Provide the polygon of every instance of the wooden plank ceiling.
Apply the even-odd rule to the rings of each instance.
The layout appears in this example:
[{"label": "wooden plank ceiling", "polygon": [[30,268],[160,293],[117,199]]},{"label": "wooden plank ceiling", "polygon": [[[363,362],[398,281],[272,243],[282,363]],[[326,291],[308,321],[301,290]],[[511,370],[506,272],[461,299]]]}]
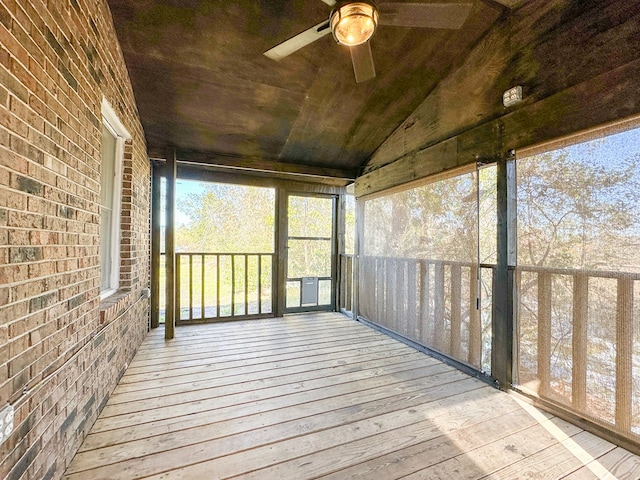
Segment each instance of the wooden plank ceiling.
[{"label": "wooden plank ceiling", "polygon": [[233,164],[233,159],[259,161],[262,168],[269,163],[330,168],[355,173],[387,138],[446,76],[461,63],[471,50],[514,1],[464,0],[473,5],[471,14],[461,30],[442,30],[380,26],[371,42],[378,78],[356,85],[348,50],[337,45],[330,34],[277,63],[265,57],[263,52],[328,17],[331,8],[321,0],[206,1],[197,0],[108,0],[133,86],[151,157],[163,157],[166,145],[176,146],[178,160],[193,160],[214,164]]}]

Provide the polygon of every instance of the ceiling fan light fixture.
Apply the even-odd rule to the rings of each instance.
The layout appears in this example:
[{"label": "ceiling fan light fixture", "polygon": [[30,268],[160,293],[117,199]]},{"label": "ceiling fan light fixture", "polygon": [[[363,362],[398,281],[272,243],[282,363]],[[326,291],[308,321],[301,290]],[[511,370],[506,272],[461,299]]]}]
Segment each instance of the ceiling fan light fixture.
[{"label": "ceiling fan light fixture", "polygon": [[369,2],[348,2],[340,5],[331,12],[330,19],[330,25],[333,36],[337,43],[348,46],[355,46],[360,45],[368,41],[374,33],[377,27],[378,21],[378,12],[374,4]]}]

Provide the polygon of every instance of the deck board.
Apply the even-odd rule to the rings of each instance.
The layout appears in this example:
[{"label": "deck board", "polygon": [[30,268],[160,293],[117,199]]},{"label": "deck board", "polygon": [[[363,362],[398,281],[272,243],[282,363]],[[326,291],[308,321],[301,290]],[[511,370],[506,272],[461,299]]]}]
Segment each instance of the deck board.
[{"label": "deck board", "polygon": [[[174,340],[164,341],[162,330],[151,331],[64,475],[66,479],[243,479],[405,479],[617,478],[621,480],[638,478],[640,460],[632,454],[551,415],[538,410],[405,345],[338,314],[318,313],[283,318],[180,327]],[[611,477],[602,474],[611,468]]]}]

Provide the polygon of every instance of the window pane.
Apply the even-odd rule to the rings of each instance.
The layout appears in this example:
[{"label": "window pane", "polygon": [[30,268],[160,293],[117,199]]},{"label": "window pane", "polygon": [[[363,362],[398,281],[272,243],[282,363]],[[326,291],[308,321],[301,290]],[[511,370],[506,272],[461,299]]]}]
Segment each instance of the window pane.
[{"label": "window pane", "polygon": [[332,218],[333,200],[329,198],[325,198],[301,196],[290,196],[288,202],[288,217],[289,221],[288,230],[288,235],[294,237],[321,237],[330,238],[332,234]]},{"label": "window pane", "polygon": [[100,231],[100,254],[101,276],[101,291],[116,287],[118,285],[112,285],[112,274],[117,265],[114,256],[113,230],[114,226],[114,221],[117,217],[114,212],[116,186],[115,182],[116,162],[116,151],[117,139],[103,124],[102,133],[101,152],[102,156],[101,167],[101,208]]},{"label": "window pane", "polygon": [[288,239],[288,278],[315,277],[331,277],[331,241],[327,240],[304,240]]},{"label": "window pane", "polygon": [[274,229],[275,189],[269,188],[178,180],[176,188],[176,250],[187,252],[246,253],[272,253],[274,249]]}]

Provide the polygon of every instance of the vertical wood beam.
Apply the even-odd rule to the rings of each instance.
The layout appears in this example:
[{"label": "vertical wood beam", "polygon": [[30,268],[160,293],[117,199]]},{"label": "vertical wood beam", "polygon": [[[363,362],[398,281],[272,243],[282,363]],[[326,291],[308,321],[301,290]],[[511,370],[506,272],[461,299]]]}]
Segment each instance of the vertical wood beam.
[{"label": "vertical wood beam", "polygon": [[633,371],[633,322],[634,284],[633,279],[626,277],[620,277],[617,282],[616,327],[616,395],[615,424],[617,429],[627,434],[631,431],[632,415]]},{"label": "vertical wood beam", "polygon": [[493,282],[492,327],[491,375],[501,387],[507,388],[513,384],[514,347],[514,331],[513,308],[514,295],[513,288],[513,272],[509,267],[515,265],[515,163],[506,155],[501,155],[497,162],[497,260]]},{"label": "vertical wood beam", "polygon": [[151,314],[150,325],[152,329],[159,326],[160,281],[160,263],[161,225],[161,181],[163,173],[161,164],[157,162],[153,162],[152,166],[151,219],[151,280],[150,284],[151,292]]},{"label": "vertical wood beam", "polygon": [[174,235],[175,213],[175,192],[177,171],[176,152],[174,147],[167,147],[166,152],[165,177],[166,181],[165,204],[165,256],[166,290],[165,325],[165,339],[172,339],[175,335],[175,311],[176,307],[175,296],[176,287],[175,266],[175,250]]},{"label": "vertical wood beam", "polygon": [[286,266],[287,242],[287,198],[286,191],[281,187],[276,188],[275,217],[275,230],[274,234],[275,242],[276,264],[273,269],[274,276],[272,290],[275,294],[273,300],[275,317],[283,317],[285,307],[286,281]]},{"label": "vertical wood beam", "polygon": [[586,380],[587,372],[587,350],[588,344],[587,325],[588,303],[588,276],[583,274],[577,274],[573,276],[573,313],[572,346],[572,400],[573,408],[581,412],[585,412],[586,408],[586,400],[587,384]]}]

